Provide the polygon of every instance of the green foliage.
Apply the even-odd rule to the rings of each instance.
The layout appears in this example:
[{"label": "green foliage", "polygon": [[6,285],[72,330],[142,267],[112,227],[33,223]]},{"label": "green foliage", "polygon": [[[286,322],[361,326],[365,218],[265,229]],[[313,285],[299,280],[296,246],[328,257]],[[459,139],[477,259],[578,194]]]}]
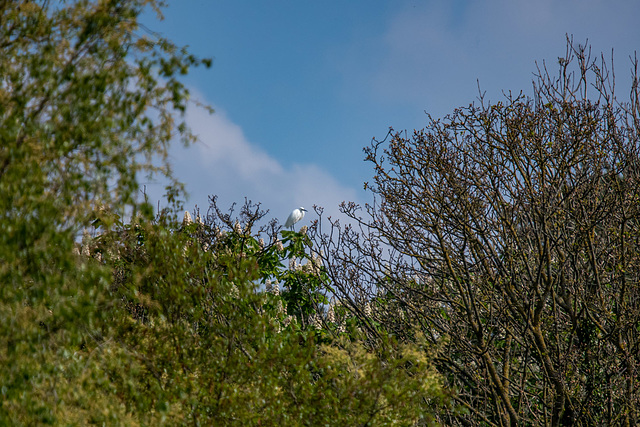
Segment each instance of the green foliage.
[{"label": "green foliage", "polygon": [[[55,328],[63,334],[80,326],[86,330],[78,342],[61,341],[54,336],[48,337],[46,350],[26,364],[20,356],[12,360],[15,382],[5,382],[4,416],[16,423],[84,421],[107,423],[180,424],[189,422],[219,425],[298,425],[305,424],[389,425],[431,421],[431,414],[447,401],[429,361],[429,349],[397,344],[390,340],[382,353],[371,352],[355,337],[319,344],[314,328],[282,327],[283,313],[272,309],[281,297],[258,288],[260,274],[255,257],[230,251],[204,250],[192,233],[205,225],[179,227],[159,221],[137,220],[84,243],[99,259],[78,257],[79,266],[93,266],[114,275],[109,288],[101,288],[104,303],[95,308],[95,300],[86,301],[85,313],[96,314],[93,320],[68,314],[75,323],[63,324],[58,313],[25,313],[24,321],[34,331],[23,331],[17,342],[34,343],[26,334]],[[230,241],[221,233],[218,250]],[[35,349],[18,347],[22,357]],[[46,325],[36,323],[36,319],[44,319]]]},{"label": "green foliage", "polygon": [[[310,317],[323,305],[329,302],[324,292],[330,288],[328,277],[322,268],[320,258],[316,255],[306,252],[307,247],[312,249],[312,243],[306,233],[296,233],[292,231],[282,231],[282,242],[284,246],[283,256],[290,260],[290,268],[286,270],[280,269],[274,273],[275,279],[284,284],[285,289],[283,296],[288,313],[295,315],[300,322],[309,322]],[[302,261],[307,261],[303,265]]]},{"label": "green foliage", "polygon": [[[72,413],[59,413],[59,407],[93,408],[96,415],[111,397],[107,377],[92,369],[106,345],[86,354],[88,342],[100,342],[111,328],[104,316],[113,316],[120,306],[110,292],[111,272],[96,260],[75,254],[78,231],[96,216],[104,216],[101,207],[106,206],[122,214],[127,206],[139,210],[134,202],[139,172],[170,173],[166,163],[152,164],[153,155],[164,160],[168,144],[178,128],[173,110],[182,111],[189,95],[174,75],[200,62],[168,41],[141,33],[137,19],[144,6],[158,7],[156,1],[71,1],[55,5],[47,1],[0,2],[0,205],[0,384],[0,420],[28,424],[48,423],[58,419],[75,419]],[[114,406],[113,414],[104,414],[106,420],[125,412]],[[160,76],[159,67],[163,62],[174,64]],[[187,143],[192,136],[182,127],[182,139]],[[100,224],[108,229],[112,223],[105,220]]]},{"label": "green foliage", "polygon": [[[180,231],[170,232],[171,227],[157,223],[128,227],[124,234],[135,234],[131,240],[121,234],[113,241],[117,248],[103,248],[117,264],[127,258],[125,273],[116,290],[127,303],[131,316],[119,330],[116,339],[133,357],[127,362],[136,369],[136,381],[121,373],[112,379],[122,394],[122,402],[146,423],[196,421],[201,423],[226,425],[319,424],[342,422],[351,425],[368,422],[377,425],[427,420],[435,405],[445,402],[437,378],[428,361],[428,353],[404,346],[381,354],[369,352],[360,342],[347,340],[318,346],[314,329],[303,330],[292,325],[283,328],[283,313],[273,309],[279,297],[258,287],[262,272],[254,256],[222,249],[238,242],[239,235],[217,232],[220,242],[210,242],[212,250],[205,250],[189,231],[205,228],[205,224],[189,224]],[[133,242],[133,246],[121,246],[125,241]],[[424,399],[430,399],[431,409],[424,403]],[[240,248],[254,247],[250,243]]]},{"label": "green foliage", "polygon": [[[139,172],[170,174],[166,161],[168,144],[178,131],[185,144],[193,138],[186,128],[177,123],[175,111],[184,111],[190,95],[177,78],[190,67],[202,62],[166,40],[145,34],[139,27],[137,18],[145,6],[157,7],[159,2],[142,0],[104,1],[71,1],[55,7],[47,1],[3,2],[0,6],[0,118],[0,210],[2,217],[0,240],[2,266],[0,271],[7,280],[16,280],[40,270],[50,244],[64,235],[64,249],[69,249],[75,234],[93,212],[104,204],[120,212],[136,198]],[[154,156],[162,160],[161,164],[151,163]]]},{"label": "green foliage", "polygon": [[[175,208],[154,215],[151,205],[136,200],[140,173],[171,175],[166,147],[176,135],[186,144],[194,138],[180,119],[190,96],[179,80],[193,66],[211,64],[142,29],[137,21],[145,6],[158,10],[163,2],[150,0],[49,1],[0,2],[0,293],[0,425],[78,424],[129,425],[248,425],[359,424],[380,425],[424,423],[447,399],[429,362],[429,349],[388,342],[384,350],[374,351],[360,340],[357,329],[340,334],[313,321],[323,317],[328,277],[306,233],[281,232],[272,226],[266,245],[251,229],[259,216],[243,211],[248,221],[234,223],[222,214],[224,230],[211,221],[175,222]],[[174,181],[166,193],[174,208],[180,207],[181,186]]]}]

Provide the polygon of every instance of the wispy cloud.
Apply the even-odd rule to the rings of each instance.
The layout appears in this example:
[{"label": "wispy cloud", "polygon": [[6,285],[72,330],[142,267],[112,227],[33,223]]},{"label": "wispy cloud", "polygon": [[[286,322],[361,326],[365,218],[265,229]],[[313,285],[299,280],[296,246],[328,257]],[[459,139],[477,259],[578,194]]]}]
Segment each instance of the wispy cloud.
[{"label": "wispy cloud", "polygon": [[[552,71],[557,57],[565,53],[565,34],[573,34],[577,43],[582,43],[588,38],[595,53],[616,49],[618,88],[624,88],[628,81],[629,54],[639,47],[640,29],[636,22],[640,12],[640,2],[633,0],[606,1],[602,0],[487,0],[482,2],[438,0],[424,2],[406,1],[400,3],[384,25],[365,31],[354,31],[351,39],[329,50],[326,59],[342,79],[337,90],[333,85],[327,93],[340,94],[324,108],[342,113],[330,116],[324,128],[350,130],[352,137],[349,141],[335,138],[345,145],[361,138],[366,141],[372,135],[379,136],[389,124],[399,129],[425,126],[423,110],[440,117],[474,101],[478,94],[476,79],[492,101],[497,101],[503,91],[530,91],[536,61],[546,60]],[[171,150],[177,177],[185,183],[191,196],[187,205],[207,209],[207,195],[218,195],[223,206],[249,198],[264,205],[273,217],[284,219],[294,206],[323,205],[329,214],[337,215],[337,204],[344,200],[358,201],[360,191],[341,182],[312,158],[287,162],[269,152],[269,144],[275,145],[272,126],[263,140],[257,140],[255,130],[251,133],[253,140],[249,140],[241,127],[226,115],[222,104],[213,116],[197,110],[189,110],[187,119],[202,141],[187,149],[177,145]],[[333,144],[324,153],[341,152]],[[365,169],[360,162],[354,168]],[[302,129],[300,135],[311,130]]]},{"label": "wispy cloud", "polygon": [[587,38],[595,53],[603,52],[607,55],[615,48],[619,82],[623,84],[627,83],[629,62],[627,57],[639,48],[640,28],[636,22],[640,12],[640,3],[635,0],[608,1],[598,0],[545,0],[533,2],[525,0],[489,0],[481,2],[430,1],[421,3],[407,1],[374,41],[354,40],[343,49],[343,60],[345,89],[357,97],[367,96],[374,102],[388,105],[424,109],[439,116],[450,112],[453,108],[470,104],[477,96],[477,80],[492,100],[497,100],[503,91],[530,91],[536,61],[545,60],[554,72],[556,57],[564,55],[565,34],[573,35],[576,42],[583,44]]},{"label": "wispy cloud", "polygon": [[[177,143],[169,150],[177,179],[187,184],[187,190],[190,196],[186,206],[191,211],[196,204],[205,213],[209,205],[207,196],[216,195],[222,208],[226,209],[234,202],[242,204],[245,198],[261,203],[264,208],[270,210],[268,218],[278,218],[282,224],[293,208],[303,206],[310,210],[313,205],[325,207],[325,215],[339,216],[338,205],[343,201],[357,201],[357,191],[343,185],[319,166],[312,162],[283,165],[262,148],[248,140],[240,127],[227,117],[223,109],[216,107],[213,115],[201,109],[193,107],[187,111],[186,120],[200,141],[186,149]],[[151,186],[151,193],[154,198],[159,196],[161,185]],[[308,219],[314,219],[314,215],[310,213]]]}]

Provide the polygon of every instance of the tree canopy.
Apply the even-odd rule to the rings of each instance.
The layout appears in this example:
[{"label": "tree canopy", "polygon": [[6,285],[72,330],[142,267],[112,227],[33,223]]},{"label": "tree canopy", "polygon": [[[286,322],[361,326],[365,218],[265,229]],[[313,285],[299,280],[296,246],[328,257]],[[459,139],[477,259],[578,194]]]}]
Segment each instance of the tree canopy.
[{"label": "tree canopy", "polygon": [[[249,202],[235,215],[218,210],[214,200],[209,214],[177,221],[182,187],[172,177],[166,149],[176,139],[188,144],[194,137],[181,119],[190,96],[180,79],[194,66],[211,64],[139,24],[142,11],[152,7],[159,15],[164,2],[151,0],[50,1],[0,2],[0,424],[230,425],[319,424],[371,425],[428,424],[449,399],[431,362],[432,353],[427,343],[402,343],[383,333],[376,348],[364,338],[352,319],[350,326],[326,313],[345,311],[325,297],[328,279],[306,232],[281,232],[274,222],[264,227],[255,225],[267,215]],[[139,178],[142,173],[166,175],[172,182],[166,192],[171,208],[156,213],[139,194]]]},{"label": "tree canopy", "polygon": [[105,205],[122,215],[126,206],[136,206],[139,174],[143,172],[171,175],[167,155],[168,144],[177,134],[185,143],[193,139],[177,113],[184,111],[190,95],[179,79],[191,66],[210,65],[210,60],[201,60],[141,26],[137,19],[146,5],[158,9],[161,3],[154,1],[73,1],[54,6],[48,1],[3,2],[0,6],[0,75],[2,79],[0,126],[0,207],[2,218],[3,275],[22,277],[44,258],[38,250],[68,231],[67,247],[80,229]]},{"label": "tree canopy", "polygon": [[[356,225],[341,226],[321,219],[297,232],[285,230],[250,200],[237,211],[220,209],[214,196],[207,212],[179,215],[183,187],[173,178],[166,151],[173,140],[188,144],[195,139],[182,119],[190,97],[181,79],[192,67],[212,65],[140,24],[140,15],[150,7],[161,17],[162,0],[80,0],[57,3],[24,0],[0,4],[0,424],[337,425],[633,425],[638,424],[640,351],[640,98],[637,61],[634,57],[629,100],[619,100],[611,63],[569,40],[556,75],[540,65],[531,96],[509,94],[494,104],[484,98],[441,119],[430,117],[426,127],[411,134],[393,131],[364,150],[376,173],[367,187],[375,201],[363,207],[346,202],[342,210]],[[139,192],[140,174],[163,174],[172,182],[167,189],[168,208],[156,213]]]},{"label": "tree canopy", "polygon": [[637,425],[640,393],[637,380],[639,366],[640,228],[640,111],[637,60],[632,61],[631,99],[622,102],[616,94],[612,66],[602,57],[592,59],[588,48],[568,42],[567,56],[559,58],[557,76],[540,66],[532,96],[508,94],[502,102],[488,103],[481,94],[479,102],[457,110],[443,119],[431,119],[426,128],[412,133],[390,132],[388,141],[375,141],[365,152],[375,168],[373,182],[365,185],[375,195],[375,204],[365,206],[365,216],[355,204],[344,205],[344,211],[361,225],[358,233],[355,228],[332,229],[332,235],[318,238],[327,256],[328,273],[338,294],[350,302],[347,306],[368,325],[380,324],[411,342],[417,325],[431,343],[443,346],[434,363],[457,393],[455,400],[469,412],[446,418],[448,424],[517,425]]}]

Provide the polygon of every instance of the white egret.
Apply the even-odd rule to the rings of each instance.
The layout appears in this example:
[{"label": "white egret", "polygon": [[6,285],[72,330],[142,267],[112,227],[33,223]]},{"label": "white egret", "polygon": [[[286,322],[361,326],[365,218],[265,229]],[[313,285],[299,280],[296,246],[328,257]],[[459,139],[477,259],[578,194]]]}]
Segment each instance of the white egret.
[{"label": "white egret", "polygon": [[300,208],[294,209],[289,216],[286,221],[284,225],[285,227],[289,227],[293,229],[293,225],[302,219],[307,211],[305,208],[301,207]]}]

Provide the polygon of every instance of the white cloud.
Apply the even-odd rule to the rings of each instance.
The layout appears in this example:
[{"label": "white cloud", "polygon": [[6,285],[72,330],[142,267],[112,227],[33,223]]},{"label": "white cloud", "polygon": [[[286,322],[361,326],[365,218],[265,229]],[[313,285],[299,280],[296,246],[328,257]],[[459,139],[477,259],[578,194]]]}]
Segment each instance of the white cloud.
[{"label": "white cloud", "polygon": [[191,149],[195,152],[186,154],[202,168],[209,169],[224,167],[234,174],[237,180],[258,182],[266,177],[271,179],[284,173],[281,165],[262,150],[247,141],[240,127],[228,119],[223,111],[218,111],[212,115],[201,108],[191,108],[187,115],[187,120],[195,134],[199,136],[200,141]]},{"label": "white cloud", "polygon": [[[207,196],[218,195],[219,206],[225,210],[234,202],[241,205],[246,197],[254,202],[260,202],[263,208],[269,210],[268,219],[277,218],[282,224],[292,209],[303,205],[311,212],[303,221],[316,219],[311,209],[313,205],[325,207],[325,215],[339,216],[338,205],[343,201],[356,201],[357,193],[354,189],[346,187],[317,165],[310,163],[298,163],[286,167],[261,148],[247,140],[241,128],[230,120],[222,109],[218,108],[212,116],[202,109],[193,107],[187,111],[187,122],[198,137],[200,141],[186,149],[176,142],[170,151],[176,177],[185,184],[190,196],[185,207],[191,211],[196,204],[205,213],[209,205]],[[154,200],[159,196],[161,186],[157,185],[149,192]]]},{"label": "white cloud", "polygon": [[436,0],[418,4],[409,1],[390,19],[385,29],[373,41],[354,40],[344,47],[341,62],[345,80],[345,91],[351,93],[354,98],[366,96],[373,102],[385,105],[409,107],[434,113],[437,117],[450,112],[456,107],[468,105],[477,98],[477,78],[491,100],[497,100],[503,91],[530,91],[536,61],[546,60],[552,72],[556,71],[556,59],[565,53],[565,34],[573,35],[576,43],[584,43],[587,38],[595,55],[604,52],[606,56],[615,48],[618,83],[622,86],[628,83],[629,56],[638,46],[640,27],[636,22],[640,12],[640,3],[635,0],[608,1],[600,0],[543,0],[534,2],[527,0],[490,0],[479,2],[456,2]]}]

